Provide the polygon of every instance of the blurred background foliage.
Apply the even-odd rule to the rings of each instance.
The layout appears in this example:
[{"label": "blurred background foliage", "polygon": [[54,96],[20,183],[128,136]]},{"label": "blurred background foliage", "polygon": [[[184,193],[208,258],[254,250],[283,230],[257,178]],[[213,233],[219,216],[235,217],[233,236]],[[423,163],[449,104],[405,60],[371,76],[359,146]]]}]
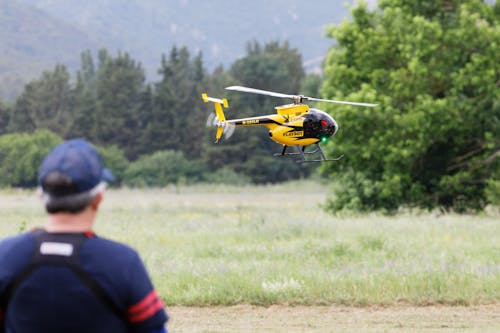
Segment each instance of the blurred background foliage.
[{"label": "blurred background foliage", "polygon": [[[482,210],[488,204],[498,205],[500,182],[500,66],[498,61],[500,34],[500,4],[477,0],[420,2],[405,0],[379,0],[377,9],[370,9],[362,2],[352,8],[352,18],[327,29],[333,44],[325,56],[322,73],[306,73],[301,53],[286,41],[248,42],[246,53],[227,68],[220,66],[208,71],[201,53],[177,46],[161,56],[156,82],[147,81],[144,67],[125,51],[114,54],[103,48],[96,55],[85,49],[80,55],[80,66],[74,78],[64,64],[59,64],[25,85],[24,90],[13,102],[0,102],[0,186],[36,186],[36,169],[41,158],[53,144],[70,137],[86,137],[98,147],[119,181],[115,185],[138,186],[160,186],[201,182],[274,183],[321,174],[324,180],[332,184],[332,192],[326,206],[332,212],[346,210],[394,212],[402,207],[437,208],[462,212]],[[347,156],[339,162],[305,166],[272,156],[281,147],[269,139],[265,128],[238,128],[231,140],[213,145],[214,128],[206,128],[206,119],[212,108],[201,101],[200,93],[229,98],[228,118],[271,114],[282,101],[274,98],[226,91],[224,87],[235,84],[292,94],[298,93],[325,98],[379,103],[378,107],[370,109],[332,105],[318,105],[337,119],[341,131],[324,146],[331,157],[343,153]]]},{"label": "blurred background foliage", "polygon": [[376,109],[355,111],[344,107],[328,107],[331,113],[335,112],[341,127],[335,149],[346,153],[347,157],[344,163],[322,165],[325,173],[338,180],[334,197],[329,203],[329,208],[334,211],[348,207],[367,211],[375,209],[394,211],[404,204],[432,209],[437,207],[459,211],[482,209],[497,191],[500,147],[500,45],[500,4],[474,0],[461,1],[445,0],[436,1],[380,0],[378,11],[372,11],[362,4],[352,10],[353,20],[330,28],[329,35],[339,42],[329,52],[324,66],[325,74],[323,93],[325,98],[356,100],[381,103]]}]

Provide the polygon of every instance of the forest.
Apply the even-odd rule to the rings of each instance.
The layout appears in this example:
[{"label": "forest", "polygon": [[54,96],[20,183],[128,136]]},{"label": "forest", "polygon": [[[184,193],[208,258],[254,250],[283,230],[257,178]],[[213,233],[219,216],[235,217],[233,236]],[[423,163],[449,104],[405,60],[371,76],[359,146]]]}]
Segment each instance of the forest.
[{"label": "forest", "polygon": [[[401,207],[441,208],[463,212],[482,209],[490,204],[498,205],[500,194],[500,66],[498,62],[500,31],[500,4],[476,0],[423,2],[399,0],[380,0],[378,9],[372,10],[362,3],[352,9],[352,19],[330,27],[328,35],[337,42],[325,55],[322,75],[304,72],[301,53],[286,42],[274,41],[263,44],[255,41],[248,42],[246,54],[227,68],[221,66],[208,72],[201,53],[192,53],[187,47],[176,46],[162,56],[158,69],[158,79],[153,82],[146,80],[144,68],[125,51],[112,54],[104,48],[95,53],[82,51],[80,67],[74,78],[62,63],[26,85],[21,95],[12,103],[0,103],[0,186],[31,187],[36,185],[36,168],[39,160],[53,144],[70,137],[86,137],[98,147],[118,179],[117,185],[136,186],[164,186],[172,183],[225,182],[266,184],[304,178],[320,173],[333,187],[333,194],[326,207],[333,212],[345,209],[394,212]],[[199,98],[202,92],[229,99],[228,115],[242,117],[271,113],[282,101],[270,97],[254,96],[226,91],[224,87],[235,84],[280,92],[336,99],[379,103],[375,110],[362,110],[344,106],[320,105],[339,121],[340,131],[324,148],[331,154],[346,153],[346,158],[340,162],[306,166],[271,156],[281,148],[269,139],[265,130],[238,128],[231,140],[217,145],[213,144],[213,129],[206,127],[206,120],[211,109]]]}]

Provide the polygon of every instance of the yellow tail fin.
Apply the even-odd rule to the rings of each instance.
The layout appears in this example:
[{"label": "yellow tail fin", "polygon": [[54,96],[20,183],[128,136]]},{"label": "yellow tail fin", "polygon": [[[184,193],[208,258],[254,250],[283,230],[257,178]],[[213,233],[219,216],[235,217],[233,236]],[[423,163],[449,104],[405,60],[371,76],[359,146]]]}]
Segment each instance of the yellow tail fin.
[{"label": "yellow tail fin", "polygon": [[204,102],[213,102],[215,110],[217,121],[217,126],[218,126],[216,134],[216,141],[217,143],[222,136],[224,128],[224,123],[226,119],[222,107],[227,108],[229,107],[227,99],[222,99],[210,97],[205,93],[203,93],[202,98]]}]

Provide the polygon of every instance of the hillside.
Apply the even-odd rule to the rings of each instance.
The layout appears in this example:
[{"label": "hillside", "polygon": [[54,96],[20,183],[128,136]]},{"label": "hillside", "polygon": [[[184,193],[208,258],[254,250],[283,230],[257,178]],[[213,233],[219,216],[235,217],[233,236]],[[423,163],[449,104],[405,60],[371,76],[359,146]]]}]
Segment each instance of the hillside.
[{"label": "hillside", "polygon": [[96,50],[103,47],[115,52],[119,50],[126,51],[143,64],[150,78],[156,73],[162,53],[168,53],[173,45],[186,46],[193,52],[201,51],[206,65],[210,70],[220,64],[227,66],[245,54],[245,44],[254,39],[264,42],[272,40],[287,40],[302,53],[304,61],[312,67],[319,65],[319,61],[333,41],[324,37],[326,25],[340,22],[349,13],[344,1],[316,0],[307,2],[300,0],[255,0],[250,2],[226,0],[199,1],[189,0],[93,0],[84,2],[79,0],[0,0],[0,98],[12,99],[21,91],[22,85],[45,69],[52,69],[57,62],[63,63],[73,70],[78,69],[80,52],[85,49]]},{"label": "hillside", "polygon": [[11,98],[17,94],[27,79],[32,77],[45,69],[50,69],[58,62],[63,62],[74,69],[78,64],[78,54],[73,50],[80,50],[97,46],[87,34],[73,26],[52,18],[45,13],[35,8],[10,0],[0,0],[0,98]]}]

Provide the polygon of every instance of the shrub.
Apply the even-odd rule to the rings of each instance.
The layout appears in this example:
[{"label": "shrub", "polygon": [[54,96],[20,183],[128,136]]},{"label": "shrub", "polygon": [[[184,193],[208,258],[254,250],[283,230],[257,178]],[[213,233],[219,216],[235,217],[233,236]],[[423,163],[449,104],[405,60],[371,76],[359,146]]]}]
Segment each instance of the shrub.
[{"label": "shrub", "polygon": [[130,164],[128,168],[125,170],[123,183],[128,186],[137,187],[144,187],[148,186],[155,187],[160,187],[172,184],[184,183],[189,184],[194,183],[201,180],[204,171],[204,167],[202,163],[198,161],[190,161],[185,158],[182,152],[176,151],[166,150],[156,152],[150,155],[143,156],[136,161]]},{"label": "shrub", "polygon": [[249,176],[238,173],[228,167],[224,167],[213,172],[207,173],[204,177],[204,181],[209,183],[216,184],[242,185],[251,184],[251,179]]},{"label": "shrub", "polygon": [[62,138],[47,130],[38,130],[30,134],[26,133],[18,133],[8,134],[0,136],[0,186],[5,187],[11,186],[16,187],[33,187],[37,185],[37,178],[38,168],[44,156],[56,145],[62,141]]},{"label": "shrub", "polygon": [[126,169],[129,164],[129,162],[125,156],[123,151],[115,145],[110,146],[101,146],[97,147],[98,150],[102,157],[105,164],[107,168],[111,170],[115,177],[115,182],[109,185],[117,186],[121,184],[123,179],[124,175]]}]

